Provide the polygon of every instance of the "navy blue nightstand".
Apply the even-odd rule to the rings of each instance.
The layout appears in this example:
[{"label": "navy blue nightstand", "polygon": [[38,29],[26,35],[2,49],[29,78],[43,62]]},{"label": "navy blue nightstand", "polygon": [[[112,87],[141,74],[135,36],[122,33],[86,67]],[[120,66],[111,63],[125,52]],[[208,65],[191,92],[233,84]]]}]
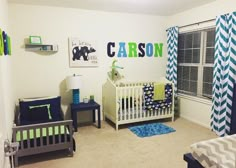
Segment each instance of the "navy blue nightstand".
[{"label": "navy blue nightstand", "polygon": [[71,104],[71,117],[73,121],[73,126],[75,130],[76,133],[77,131],[77,113],[83,111],[88,111],[92,110],[93,112],[93,122],[95,122],[95,114],[97,110],[97,112],[98,126],[96,127],[101,128],[101,124],[100,111],[100,105],[94,101],[86,103],[84,103],[82,102],[78,104]]}]

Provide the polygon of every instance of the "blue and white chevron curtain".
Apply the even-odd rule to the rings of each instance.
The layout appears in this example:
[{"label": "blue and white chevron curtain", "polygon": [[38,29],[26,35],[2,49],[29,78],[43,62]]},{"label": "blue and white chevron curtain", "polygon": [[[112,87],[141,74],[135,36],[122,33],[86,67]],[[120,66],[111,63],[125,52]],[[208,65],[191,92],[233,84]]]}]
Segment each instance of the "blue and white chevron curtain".
[{"label": "blue and white chevron curtain", "polygon": [[177,62],[178,44],[178,27],[172,27],[168,29],[167,30],[167,46],[168,56],[167,65],[166,74],[166,78],[174,83],[175,89],[174,88],[175,93],[177,90]]},{"label": "blue and white chevron curtain", "polygon": [[236,12],[228,14],[219,16],[216,18],[216,32],[214,64],[213,85],[213,92],[212,103],[213,101],[211,120],[211,127],[213,131],[215,131],[218,136],[224,136],[229,134],[230,130],[231,118],[231,114],[233,95],[233,85],[236,80]]}]

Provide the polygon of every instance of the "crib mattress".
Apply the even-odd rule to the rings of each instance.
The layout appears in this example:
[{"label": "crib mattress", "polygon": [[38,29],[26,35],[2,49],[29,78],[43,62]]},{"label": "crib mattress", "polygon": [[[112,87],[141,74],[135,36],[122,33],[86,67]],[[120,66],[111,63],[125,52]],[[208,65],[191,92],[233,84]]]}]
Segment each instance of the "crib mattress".
[{"label": "crib mattress", "polygon": [[236,154],[236,135],[230,135],[232,136],[227,136],[200,142],[191,145],[192,155],[203,167],[210,168],[235,168]]}]

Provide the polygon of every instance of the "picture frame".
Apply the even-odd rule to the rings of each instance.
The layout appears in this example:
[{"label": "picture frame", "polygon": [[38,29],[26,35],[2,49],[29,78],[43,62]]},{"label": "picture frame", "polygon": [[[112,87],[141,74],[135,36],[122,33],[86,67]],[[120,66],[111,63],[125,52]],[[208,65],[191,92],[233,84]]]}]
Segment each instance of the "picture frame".
[{"label": "picture frame", "polygon": [[98,67],[99,65],[99,61],[97,51],[97,47],[96,42],[92,40],[92,41],[85,40],[75,37],[70,37],[69,40],[69,65],[71,68],[86,67]]},{"label": "picture frame", "polygon": [[40,36],[29,36],[29,43],[32,44],[42,44],[42,41]]}]

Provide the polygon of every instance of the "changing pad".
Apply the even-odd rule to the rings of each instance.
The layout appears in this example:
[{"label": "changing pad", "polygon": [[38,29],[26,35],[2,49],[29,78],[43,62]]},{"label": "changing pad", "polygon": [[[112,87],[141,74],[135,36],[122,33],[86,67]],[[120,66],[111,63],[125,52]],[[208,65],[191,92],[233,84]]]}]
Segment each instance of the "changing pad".
[{"label": "changing pad", "polygon": [[236,135],[230,135],[232,136],[227,136],[209,140],[199,142],[192,145],[191,144],[192,155],[200,164],[206,168],[235,168],[236,164],[235,165],[236,157]]}]

